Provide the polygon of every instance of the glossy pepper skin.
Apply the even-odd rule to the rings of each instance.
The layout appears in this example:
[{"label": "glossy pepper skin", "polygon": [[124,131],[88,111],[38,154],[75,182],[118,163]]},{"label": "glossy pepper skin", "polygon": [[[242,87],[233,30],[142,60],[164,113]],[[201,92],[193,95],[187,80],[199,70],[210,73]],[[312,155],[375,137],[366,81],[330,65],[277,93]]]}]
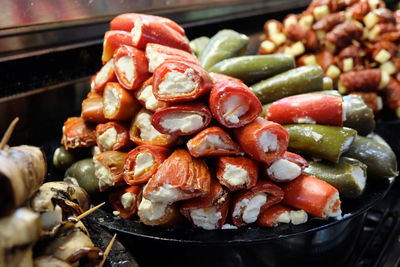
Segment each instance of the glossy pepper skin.
[{"label": "glossy pepper skin", "polygon": [[[262,111],[262,106],[260,102],[247,86],[239,80],[225,75],[212,73],[211,75],[214,81],[214,85],[209,96],[209,105],[214,118],[222,125],[228,128],[239,128],[253,121],[259,116]],[[234,103],[231,107],[230,103]]]},{"label": "glossy pepper skin", "polygon": [[[116,151],[106,151],[101,153],[100,153],[93,156],[93,160],[95,165],[95,173],[99,180],[99,187],[100,191],[104,191],[111,187],[118,186],[125,184],[125,182],[123,179],[123,168],[125,160],[127,153]],[[108,170],[107,177],[100,177],[99,171],[102,166]],[[103,179],[100,178],[107,178],[107,182]]]},{"label": "glossy pepper skin", "polygon": [[204,209],[206,210],[214,208],[216,213],[220,213],[220,217],[213,228],[206,230],[216,229],[220,229],[224,224],[228,213],[230,200],[230,196],[229,191],[222,186],[217,182],[215,180],[211,180],[210,188],[210,192],[206,195],[204,197],[200,197],[188,200],[184,202],[180,209],[181,214],[189,220],[193,222],[192,216],[191,215],[191,211],[197,209]]},{"label": "glossy pepper skin", "polygon": [[[249,189],[253,187],[257,184],[259,172],[259,163],[249,158],[243,157],[221,157],[217,159],[216,168],[216,176],[220,183],[225,186],[231,191],[235,191],[241,189]],[[226,171],[226,166],[231,165],[236,167],[241,168],[246,171],[247,175],[247,181],[242,184],[236,184],[232,185],[225,179],[224,175]]]},{"label": "glossy pepper skin", "polygon": [[[128,127],[127,127],[121,123],[112,121],[113,122],[108,122],[104,124],[98,124],[96,127],[96,141],[98,148],[99,146],[100,151],[115,150],[123,150],[130,147],[131,146],[131,142],[129,136],[129,131]],[[101,137],[106,131],[111,129],[114,129],[116,133],[116,138],[115,142],[112,147],[107,147],[103,146],[106,145],[101,141]]]},{"label": "glossy pepper skin", "polygon": [[267,109],[266,116],[267,119],[281,124],[300,123],[312,123],[339,126],[343,126],[343,118],[342,97],[323,94],[302,94],[300,95],[290,96],[279,100],[275,102]]},{"label": "glossy pepper skin", "polygon": [[304,93],[315,91],[319,91],[323,89],[323,72],[320,66],[303,66],[282,73],[265,80],[259,82],[250,86],[255,95],[258,97],[262,104],[266,104],[288,96]]},{"label": "glossy pepper skin", "polygon": [[116,82],[117,78],[115,74],[114,60],[110,59],[107,63],[105,63],[102,67],[91,80],[91,91],[94,92],[102,93],[107,83],[112,82]]},{"label": "glossy pepper skin", "polygon": [[232,30],[225,29],[220,31],[211,38],[207,45],[203,50],[199,57],[199,60],[202,66],[207,70],[217,63],[225,59],[240,55],[243,51],[244,52],[249,42],[249,38],[245,35]]},{"label": "glossy pepper skin", "polygon": [[[109,202],[114,211],[118,211],[119,213],[118,217],[119,216],[123,218],[128,219],[134,216],[137,212],[138,202],[137,204],[138,195],[139,195],[141,191],[141,187],[139,186],[125,186],[123,187],[119,187],[112,191],[109,195]],[[121,200],[121,196],[125,194],[126,193],[130,193],[133,197],[133,201],[132,205],[130,209],[125,209],[122,205]]]},{"label": "glossy pepper skin", "polygon": [[[231,210],[235,210],[236,206],[244,199],[251,199],[256,195],[260,193],[267,193],[267,200],[260,210],[260,214],[264,210],[282,201],[283,197],[284,197],[284,193],[280,187],[272,183],[264,181],[258,181],[257,185],[248,190],[241,191],[236,195],[232,197],[232,201]],[[235,216],[232,212],[232,220],[233,224],[239,227],[247,224],[243,219],[242,215],[244,207],[241,211],[239,216]]]},{"label": "glossy pepper skin", "polygon": [[[166,102],[179,102],[192,101],[208,93],[211,89],[213,85],[213,81],[208,72],[204,70],[201,66],[197,64],[192,62],[188,62],[182,59],[178,60],[174,59],[170,59],[165,61],[159,66],[155,69],[153,76],[153,93],[158,100]],[[193,84],[192,88],[186,92],[181,93],[177,92],[163,92],[160,87],[167,78],[170,73],[174,73],[181,74],[185,75],[187,79],[194,83]]]},{"label": "glossy pepper skin", "polygon": [[237,78],[247,84],[251,84],[289,70],[294,68],[295,66],[294,58],[292,56],[284,54],[275,54],[271,55],[261,55],[243,56],[235,57],[223,60],[212,66],[209,70],[211,72],[219,73]]},{"label": "glossy pepper skin", "polygon": [[[324,210],[329,201],[331,197],[338,193],[337,189],[326,182],[313,176],[303,175],[298,178],[283,186],[284,196],[283,203],[287,205],[298,209],[302,209],[308,213],[314,216],[324,218],[330,216],[324,212]],[[332,211],[335,213],[340,211],[340,206],[341,202],[338,198],[333,205]]]},{"label": "glossy pepper skin", "polygon": [[[150,178],[157,170],[161,163],[170,155],[171,151],[167,148],[158,146],[148,145],[140,145],[128,153],[124,165],[124,179],[127,184],[134,185],[143,184],[147,182]],[[153,164],[139,173],[135,173],[136,163],[137,156],[143,153],[147,153],[151,154],[153,160]]]},{"label": "glossy pepper skin", "polygon": [[[283,155],[287,149],[289,141],[289,135],[288,131],[279,124],[260,118],[257,118],[256,120],[249,124],[241,128],[235,129],[234,132],[236,139],[243,150],[254,159],[268,164],[272,163]],[[275,135],[277,142],[277,149],[272,149],[266,152],[260,143],[260,139],[261,139],[264,132]]]},{"label": "glossy pepper skin", "polygon": [[125,89],[118,83],[107,83],[103,97],[103,111],[105,118],[112,120],[127,121],[131,119],[141,107],[139,102],[135,99],[131,93]]},{"label": "glossy pepper skin", "polygon": [[243,155],[244,153],[239,145],[233,141],[229,134],[220,127],[213,126],[205,129],[196,135],[187,142],[187,147],[190,154],[194,157],[219,156],[224,156]]},{"label": "glossy pepper skin", "polygon": [[87,97],[82,102],[82,108],[81,117],[87,122],[100,123],[104,123],[108,121],[104,116],[103,109],[103,98],[101,94],[90,92]]},{"label": "glossy pepper skin", "polygon": [[146,50],[145,54],[149,62],[149,72],[153,73],[156,68],[166,60],[171,59],[182,59],[189,62],[198,63],[197,58],[190,53],[183,50],[174,48],[167,46],[154,43],[150,43],[146,45]]},{"label": "glossy pepper skin", "polygon": [[364,190],[366,182],[367,174],[366,175],[367,166],[359,161],[355,159],[345,157],[341,157],[338,163],[334,164],[327,162],[319,162],[309,161],[309,166],[305,169],[304,174],[311,175],[325,181],[335,187],[339,192],[342,197],[355,199],[362,194]]},{"label": "glossy pepper skin", "polygon": [[90,147],[96,144],[95,127],[89,123],[86,123],[83,118],[79,117],[70,117],[64,123],[63,134],[61,142],[67,150],[76,148],[85,147]]},{"label": "glossy pepper skin", "polygon": [[110,26],[111,30],[120,30],[130,32],[134,26],[136,21],[139,17],[143,17],[152,20],[156,20],[166,24],[168,26],[182,35],[185,35],[185,32],[183,28],[173,21],[167,18],[162,17],[158,16],[144,14],[134,13],[127,13],[116,16],[110,23]]},{"label": "glossy pepper skin", "polygon": [[[191,135],[200,131],[207,127],[211,121],[212,116],[206,104],[200,103],[191,103],[189,104],[182,104],[170,106],[159,110],[154,113],[151,121],[153,126],[160,132],[164,134],[168,134],[176,136],[182,136]],[[176,129],[172,129],[168,128],[163,124],[167,119],[175,116],[178,117],[182,117],[182,120],[184,120],[184,115],[187,118],[194,115],[200,115],[202,119],[202,124],[195,128],[186,130],[181,128]],[[173,128],[177,125],[172,125]]]},{"label": "glossy pepper skin", "polygon": [[382,144],[374,140],[361,136],[357,136],[348,151],[344,155],[344,156],[356,159],[360,161],[368,166],[367,173],[369,178],[386,180],[387,178],[394,177],[398,175],[398,169],[396,156],[390,147],[385,144]]},{"label": "glossy pepper skin", "polygon": [[289,149],[300,153],[304,153],[315,157],[319,157],[334,162],[338,162],[339,159],[343,152],[345,152],[351,144],[357,134],[356,130],[344,127],[321,125],[300,124],[284,125],[290,136]]},{"label": "glossy pepper skin", "polygon": [[103,44],[102,60],[103,64],[107,62],[111,59],[112,59],[115,51],[116,50],[123,45],[133,46],[132,45],[132,37],[130,33],[125,31],[115,30],[113,31],[107,31],[105,34]]},{"label": "glossy pepper skin", "polygon": [[135,47],[139,49],[144,50],[148,43],[155,43],[183,50],[191,53],[191,49],[189,43],[182,34],[178,32],[163,21],[161,20],[156,20],[148,17],[140,16],[135,21],[134,26],[131,31],[132,37],[132,42]]},{"label": "glossy pepper skin", "polygon": [[346,106],[346,119],[344,122],[344,126],[357,130],[358,135],[366,136],[374,130],[376,124],[374,118],[374,114],[371,108],[368,107],[360,96],[352,94],[348,94],[350,95],[343,96],[344,105]]},{"label": "glossy pepper skin", "polygon": [[116,75],[120,84],[125,88],[129,90],[135,90],[139,88],[151,75],[148,71],[148,61],[146,57],[144,52],[132,46],[122,45],[115,51],[114,56],[114,67]]},{"label": "glossy pepper skin", "polygon": [[202,160],[193,158],[185,149],[177,149],[160,165],[155,174],[151,177],[143,191],[143,197],[151,201],[159,200],[157,193],[161,187],[167,186],[174,189],[175,194],[167,197],[162,202],[175,203],[173,202],[207,195],[210,191],[211,176],[206,163]]}]

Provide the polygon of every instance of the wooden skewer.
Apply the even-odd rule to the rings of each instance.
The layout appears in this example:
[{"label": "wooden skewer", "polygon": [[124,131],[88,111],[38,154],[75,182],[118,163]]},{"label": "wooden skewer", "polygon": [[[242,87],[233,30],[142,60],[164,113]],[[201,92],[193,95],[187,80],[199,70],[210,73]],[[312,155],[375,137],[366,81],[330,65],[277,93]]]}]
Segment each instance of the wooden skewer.
[{"label": "wooden skewer", "polygon": [[14,130],[16,125],[19,120],[19,119],[17,116],[10,124],[4,135],[3,135],[2,139],[0,143],[0,149],[3,149],[7,144]]},{"label": "wooden skewer", "polygon": [[114,235],[107,247],[105,251],[104,252],[103,259],[98,266],[98,267],[102,267],[104,264],[108,256],[115,241],[117,234],[114,234]]},{"label": "wooden skewer", "polygon": [[80,220],[87,216],[105,204],[105,202],[102,203],[88,210],[76,217],[76,219]]}]

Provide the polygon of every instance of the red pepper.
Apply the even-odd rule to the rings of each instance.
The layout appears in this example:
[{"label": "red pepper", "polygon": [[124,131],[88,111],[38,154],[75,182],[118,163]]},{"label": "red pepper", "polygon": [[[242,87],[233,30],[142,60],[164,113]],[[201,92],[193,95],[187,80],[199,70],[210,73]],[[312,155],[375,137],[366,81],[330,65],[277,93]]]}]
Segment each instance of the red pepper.
[{"label": "red pepper", "polygon": [[177,149],[161,164],[154,175],[150,179],[144,189],[143,193],[143,197],[153,202],[173,203],[177,201],[203,196],[204,196],[210,192],[211,175],[205,162],[202,160],[194,158],[184,149]]},{"label": "red pepper", "polygon": [[391,78],[390,79],[389,83],[386,87],[385,90],[386,98],[385,98],[387,103],[390,108],[395,110],[398,117],[400,117],[400,82],[395,79]]},{"label": "red pepper", "polygon": [[171,59],[182,59],[185,61],[194,63],[199,64],[197,58],[192,54],[182,50],[159,44],[153,43],[148,43],[146,47],[146,56],[148,60],[149,64],[149,72],[153,73],[156,68],[166,60]]},{"label": "red pepper", "polygon": [[278,225],[279,223],[278,218],[285,213],[287,213],[288,218],[290,213],[291,209],[283,205],[279,204],[278,204],[266,209],[264,209],[260,214],[258,218],[257,223],[258,226],[267,227],[274,227]]},{"label": "red pepper", "polygon": [[87,122],[100,123],[104,123],[108,121],[104,116],[103,109],[103,96],[99,94],[95,93],[89,93],[87,98],[82,101],[82,108],[81,117]]},{"label": "red pepper", "polygon": [[[102,152],[112,150],[123,150],[131,146],[131,141],[129,137],[129,129],[124,125],[120,123],[112,121],[113,122],[108,122],[104,124],[98,124],[96,127],[96,141],[97,145]],[[115,137],[108,137],[115,140],[111,142],[103,140],[106,138],[104,135],[106,131],[112,131],[116,134]]]},{"label": "red pepper", "polygon": [[131,31],[133,45],[139,49],[144,50],[148,43],[155,43],[179,49],[186,51],[190,53],[192,52],[188,41],[184,36],[171,27],[163,21],[141,16],[135,20],[134,26]]},{"label": "red pepper", "polygon": [[144,52],[132,46],[122,45],[115,51],[114,56],[114,66],[116,75],[121,85],[125,88],[129,90],[135,90],[139,88],[151,75],[148,71],[148,62]]},{"label": "red pepper", "polygon": [[176,136],[182,136],[191,135],[198,132],[202,130],[208,126],[210,122],[212,117],[211,113],[206,105],[202,103],[192,103],[188,104],[181,104],[167,107],[163,109],[157,111],[153,114],[152,119],[152,125],[160,132],[164,134],[168,134]]},{"label": "red pepper", "polygon": [[119,30],[126,31],[130,32],[134,26],[137,18],[142,17],[146,18],[150,20],[156,20],[166,24],[168,26],[176,31],[181,35],[185,35],[185,32],[183,28],[173,21],[167,18],[151,15],[142,14],[136,13],[127,13],[116,16],[110,23],[111,30]]},{"label": "red pepper", "polygon": [[269,178],[273,181],[278,182],[288,182],[295,179],[302,174],[303,170],[308,166],[308,162],[304,158],[297,154],[290,152],[286,151],[283,156],[266,168],[266,173]]},{"label": "red pepper", "polygon": [[125,31],[115,30],[111,30],[113,31],[107,31],[105,34],[103,44],[102,60],[103,64],[110,60],[113,56],[115,50],[117,50],[120,46],[125,45],[132,46],[132,37],[130,33]]},{"label": "red pepper", "polygon": [[[251,159],[244,157],[221,157],[217,159],[216,172],[216,176],[220,183],[225,186],[231,191],[235,191],[241,189],[249,189],[255,186],[258,180],[259,168],[259,163]],[[232,179],[232,175],[240,176],[240,178]]]},{"label": "red pepper", "polygon": [[108,83],[105,88],[103,99],[103,111],[105,118],[112,120],[126,121],[131,119],[140,108],[141,106],[139,102],[134,98],[130,92],[123,88],[117,83]]},{"label": "red pepper", "polygon": [[225,75],[212,73],[212,77],[215,83],[211,91],[209,99],[209,106],[214,117],[219,123],[228,128],[236,128],[241,127],[255,120],[259,116],[262,111],[262,104],[254,94],[244,83],[237,79]]},{"label": "red pepper", "polygon": [[234,132],[237,140],[244,151],[254,159],[271,165],[276,159],[281,158],[287,149],[289,139],[289,135],[286,129],[279,124],[263,119],[259,117],[253,122],[241,128],[235,129]]},{"label": "red pepper", "polygon": [[240,146],[233,141],[229,134],[222,129],[218,127],[210,127],[202,131],[192,138],[187,142],[187,147],[191,155],[195,157],[218,156],[225,156],[242,155],[244,154]]},{"label": "red pepper", "polygon": [[95,168],[95,174],[99,180],[99,187],[100,191],[104,191],[111,187],[123,185],[125,184],[123,177],[123,169],[125,160],[127,153],[116,151],[108,151],[93,155],[93,159]]},{"label": "red pepper", "polygon": [[140,145],[153,145],[157,146],[170,147],[176,144],[178,140],[178,136],[166,135],[161,133],[156,130],[151,124],[151,119],[152,113],[144,109],[140,110],[132,121],[129,132],[130,138],[135,144]]},{"label": "red pepper", "polygon": [[212,79],[206,70],[205,70],[199,65],[195,63],[186,61],[182,59],[179,60],[175,59],[170,59],[165,61],[155,69],[153,76],[153,93],[158,100],[166,102],[173,102],[192,101],[204,95],[210,91],[213,85]]},{"label": "red pepper", "polygon": [[[110,193],[109,198],[109,202],[112,207],[115,211],[119,212],[119,216],[126,219],[133,217],[136,214],[138,206],[138,195],[139,195],[141,191],[141,187],[139,186],[126,186],[122,187],[119,187]],[[122,196],[127,193],[130,194],[132,198],[132,202],[130,203],[131,205],[127,208],[124,207],[121,200]]]},{"label": "red pepper", "polygon": [[266,196],[266,200],[264,204],[260,208],[260,213],[264,210],[282,201],[284,194],[281,188],[274,184],[269,182],[263,181],[258,181],[257,185],[248,190],[241,191],[233,197],[232,201],[233,205],[231,206],[232,210],[232,220],[233,224],[239,227],[250,223],[255,222],[259,215],[259,213],[253,222],[249,221],[246,222],[246,218],[243,218],[247,205],[246,203],[257,195],[264,193]]},{"label": "red pepper", "polygon": [[67,149],[72,149],[82,147],[90,147],[96,145],[96,138],[94,128],[94,126],[90,124],[85,122],[83,118],[79,117],[70,117],[64,123],[63,132],[63,136],[61,142],[65,147]]},{"label": "red pepper", "polygon": [[153,89],[152,83],[153,77],[150,77],[149,79],[144,82],[139,90],[135,91],[135,95],[137,99],[142,105],[144,107],[148,110],[152,111],[153,112],[166,107],[168,106],[168,104],[164,102],[160,101],[156,99],[153,93]]},{"label": "red pepper", "polygon": [[[224,224],[228,213],[230,196],[229,195],[229,191],[223,187],[217,182],[215,180],[211,180],[210,191],[208,194],[203,197],[196,198],[188,200],[184,202],[180,209],[181,214],[185,216],[189,220],[196,226],[207,230],[220,229]],[[209,214],[213,208],[214,214],[212,215],[218,215],[219,219],[215,223],[214,225],[197,225],[196,218],[193,219],[192,212],[202,210]]]},{"label": "red pepper", "polygon": [[267,119],[281,124],[302,123],[322,124],[336,126],[343,126],[343,117],[342,98],[338,96],[322,94],[301,94],[299,95],[289,96],[274,102],[266,111]]},{"label": "red pepper", "polygon": [[113,82],[117,81],[117,78],[115,74],[114,64],[114,60],[110,59],[107,63],[105,63],[102,67],[91,80],[91,91],[96,92],[103,92],[105,87],[108,82]]},{"label": "red pepper", "polygon": [[[134,185],[146,183],[150,178],[154,174],[161,163],[168,157],[171,152],[169,149],[162,147],[158,146],[146,145],[141,145],[130,151],[127,156],[125,161],[124,168],[124,178],[127,184]],[[136,166],[138,164],[137,159],[139,155],[144,155],[146,154],[150,154],[153,163],[145,168],[137,171]],[[139,164],[144,164],[143,162]]]},{"label": "red pepper", "polygon": [[304,210],[308,213],[314,216],[323,218],[328,217],[335,217],[341,214],[339,194],[337,189],[326,182],[315,177],[303,174],[303,175],[283,186],[284,195],[285,193],[283,202],[289,206]]}]

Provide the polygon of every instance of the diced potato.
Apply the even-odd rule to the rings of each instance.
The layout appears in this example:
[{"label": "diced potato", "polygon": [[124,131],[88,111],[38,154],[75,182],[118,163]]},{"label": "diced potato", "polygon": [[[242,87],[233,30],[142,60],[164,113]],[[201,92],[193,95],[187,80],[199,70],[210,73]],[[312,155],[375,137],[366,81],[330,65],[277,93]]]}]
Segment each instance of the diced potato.
[{"label": "diced potato", "polygon": [[370,29],[371,28],[377,24],[379,20],[378,16],[373,13],[374,12],[369,12],[365,17],[364,15],[363,21],[366,27]]},{"label": "diced potato", "polygon": [[327,69],[326,75],[332,79],[336,79],[341,73],[340,69],[335,65],[331,65],[330,67],[329,65],[328,71]]},{"label": "diced potato", "polygon": [[319,20],[329,15],[330,11],[328,5],[322,5],[314,8],[313,13],[314,16],[316,20]]},{"label": "diced potato", "polygon": [[291,55],[295,57],[300,55],[304,53],[305,52],[305,48],[302,42],[297,42],[290,46],[285,48],[284,53],[287,54]]},{"label": "diced potato", "polygon": [[282,33],[276,33],[278,34],[271,35],[270,38],[275,44],[275,45],[279,46],[286,42],[286,36]]},{"label": "diced potato", "polygon": [[346,72],[352,70],[354,66],[353,59],[354,58],[347,58],[343,60],[343,71]]},{"label": "diced potato", "polygon": [[374,40],[379,36],[380,32],[380,30],[381,30],[379,25],[375,25],[369,32],[368,35],[368,39],[370,40]]},{"label": "diced potato", "polygon": [[385,49],[381,49],[375,57],[374,60],[382,64],[386,62],[391,58],[391,54],[386,50]]},{"label": "diced potato", "polygon": [[391,61],[388,61],[386,62],[380,66],[380,68],[383,72],[384,71],[390,75],[392,75],[396,73],[397,71],[396,67],[394,65]]},{"label": "diced potato", "polygon": [[316,33],[317,37],[320,41],[324,40],[325,36],[326,36],[326,32],[321,30],[317,30]]},{"label": "diced potato", "polygon": [[335,45],[328,41],[325,42],[325,47],[329,52],[334,53],[336,48]]},{"label": "diced potato", "polygon": [[309,55],[311,56],[306,56],[304,59],[304,64],[307,65],[318,65],[318,63],[317,63],[315,55]]},{"label": "diced potato", "polygon": [[287,28],[292,24],[297,24],[298,20],[297,22],[297,19],[295,15],[291,15],[287,17],[284,21],[284,27]]},{"label": "diced potato", "polygon": [[312,15],[304,15],[306,16],[302,16],[299,21],[300,26],[301,26],[307,29],[311,29],[312,25],[314,21],[314,19]]},{"label": "diced potato", "polygon": [[390,76],[387,72],[383,71],[381,71],[381,80],[378,86],[379,91],[380,90],[386,87],[389,82],[390,78]]},{"label": "diced potato", "polygon": [[273,53],[276,47],[274,43],[270,41],[266,40],[261,43],[261,45],[262,51],[267,54]]}]

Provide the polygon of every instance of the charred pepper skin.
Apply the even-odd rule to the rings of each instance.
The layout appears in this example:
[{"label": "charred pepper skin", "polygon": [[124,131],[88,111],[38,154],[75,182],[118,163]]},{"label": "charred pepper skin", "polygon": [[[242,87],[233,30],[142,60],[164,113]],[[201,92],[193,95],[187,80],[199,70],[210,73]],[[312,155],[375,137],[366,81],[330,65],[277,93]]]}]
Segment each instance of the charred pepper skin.
[{"label": "charred pepper skin", "polygon": [[398,169],[396,156],[389,146],[368,138],[360,136],[357,136],[354,141],[350,148],[344,155],[344,156],[357,159],[368,166],[367,171],[369,178],[380,180],[386,180],[387,178],[394,177],[398,175]]},{"label": "charred pepper skin", "polygon": [[247,84],[251,84],[289,70],[295,68],[295,62],[293,57],[289,55],[283,54],[274,54],[270,55],[257,55],[236,57],[232,58],[226,59],[212,66],[208,71],[223,74],[237,78],[241,80]]},{"label": "charred pepper skin", "polygon": [[[327,162],[319,162],[309,161],[309,165],[304,171],[305,174],[311,175],[316,177],[330,184],[339,190],[340,196],[352,199],[356,198],[362,194],[364,190],[367,176],[366,172],[367,170],[367,166],[359,161],[355,159],[345,157],[341,157],[338,163],[334,164]],[[354,170],[357,168],[362,171],[363,177],[362,181],[358,181],[354,174]]]},{"label": "charred pepper skin", "polygon": [[262,104],[266,104],[288,96],[315,91],[323,90],[323,70],[318,66],[302,66],[274,76],[268,79],[259,82],[250,86],[250,87]]},{"label": "charred pepper skin", "polygon": [[349,147],[357,132],[356,130],[344,127],[321,125],[305,124],[292,124],[284,126],[289,133],[290,139],[288,149],[300,153],[304,153],[316,157],[322,158],[336,163],[346,148],[347,144]]},{"label": "charred pepper skin", "polygon": [[220,31],[211,38],[207,45],[204,49],[199,57],[199,60],[202,66],[208,71],[212,66],[221,61],[238,55],[245,50],[249,42],[249,38],[245,35],[234,31],[225,29]]}]

